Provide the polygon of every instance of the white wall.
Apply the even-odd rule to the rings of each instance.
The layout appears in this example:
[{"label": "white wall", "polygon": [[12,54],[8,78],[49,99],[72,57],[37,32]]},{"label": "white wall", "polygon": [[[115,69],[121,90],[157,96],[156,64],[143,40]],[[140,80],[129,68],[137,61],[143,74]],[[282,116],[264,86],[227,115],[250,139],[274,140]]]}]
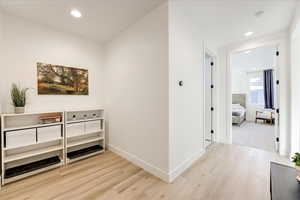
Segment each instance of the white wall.
[{"label": "white wall", "polygon": [[288,155],[290,151],[290,73],[289,50],[289,44],[288,35],[286,31],[269,35],[263,37],[255,38],[251,40],[226,46],[219,49],[220,63],[220,67],[218,72],[218,76],[220,81],[220,86],[222,86],[219,91],[221,96],[225,96],[226,100],[220,98],[218,104],[221,109],[219,115],[220,129],[227,131],[222,132],[220,137],[222,142],[231,143],[231,126],[230,122],[225,119],[230,119],[231,113],[231,104],[232,100],[231,95],[231,91],[228,91],[228,88],[231,88],[231,71],[229,63],[229,56],[231,53],[255,48],[266,45],[279,45],[280,56],[278,60],[276,72],[279,74],[280,86],[280,97],[279,101],[280,105],[280,154],[284,155]]},{"label": "white wall", "polygon": [[[37,110],[62,109],[66,107],[98,106],[102,106],[103,94],[102,51],[101,47],[90,41],[51,29],[51,28],[31,23],[20,18],[10,16],[5,14],[3,19],[4,25],[4,30],[3,34],[4,40],[4,45],[3,58],[1,62],[1,89],[0,100],[2,103],[3,112],[12,111],[9,90],[13,82],[19,84],[23,87],[27,87],[32,88],[29,92],[26,110]],[[85,96],[37,95],[37,70],[36,63],[41,62],[52,64],[59,64],[68,66],[85,68],[89,70],[89,95]]]},{"label": "white wall", "polygon": [[[1,60],[3,60],[3,49],[4,51],[3,47],[4,45],[3,34],[3,15],[1,9],[0,11],[0,69],[4,68],[3,67],[1,63]],[[0,114],[2,111],[2,106],[1,106],[3,103],[3,99],[1,97],[3,89],[4,90],[3,86],[4,82],[3,84],[3,80],[4,79],[0,78]],[[3,71],[2,69],[1,72]]]},{"label": "white wall", "polygon": [[[170,66],[169,89],[170,87],[170,174],[171,179],[173,179],[193,163],[197,159],[201,156],[204,151],[204,83],[203,71],[204,61],[203,42],[205,39],[203,30],[201,31],[193,20],[195,20],[192,16],[186,15],[194,6],[188,1],[170,1],[169,7],[169,16]],[[179,87],[178,83],[181,79],[184,83],[183,87]]]},{"label": "white wall", "polygon": [[106,61],[106,70],[105,68],[107,98],[106,99],[106,107],[108,111],[109,143],[109,148],[150,172],[168,181],[169,160],[168,159],[169,128],[168,113],[168,50],[168,9],[167,5],[162,5],[154,10],[124,31],[106,45],[105,55]]},{"label": "white wall", "polygon": [[291,58],[291,153],[299,152],[300,150],[300,103],[299,105],[300,99],[300,78],[299,80],[300,70],[299,66],[300,64],[300,58],[299,54],[300,50],[300,3],[298,3],[295,17],[292,23],[290,31]]},{"label": "white wall", "polygon": [[[185,13],[195,12],[193,1],[169,1],[168,10],[163,6],[153,11],[137,23],[129,28],[107,44],[106,53],[107,98],[106,103],[109,115],[109,143],[112,150],[120,154],[149,171],[168,181],[172,181],[204,153],[204,79],[203,75],[204,57],[204,42],[211,51],[215,50],[214,38],[209,38],[209,29],[203,31],[195,16],[186,17]],[[177,85],[181,79],[185,83],[182,88]]]}]

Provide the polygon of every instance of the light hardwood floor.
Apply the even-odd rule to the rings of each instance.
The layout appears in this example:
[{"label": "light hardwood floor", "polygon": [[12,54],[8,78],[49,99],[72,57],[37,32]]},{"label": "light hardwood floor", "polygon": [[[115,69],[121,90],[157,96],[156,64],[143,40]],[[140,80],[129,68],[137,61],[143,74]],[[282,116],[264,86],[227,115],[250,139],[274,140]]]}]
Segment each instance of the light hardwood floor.
[{"label": "light hardwood floor", "polygon": [[250,148],[232,145],[217,144],[212,146],[206,154],[172,184],[168,184],[151,175],[115,154],[110,152],[75,163],[66,167],[48,172],[17,182],[2,187],[0,194],[0,200],[12,199],[41,200],[55,199],[58,200],[75,200],[79,199],[96,200],[154,200],[158,199],[183,200],[270,200],[269,187],[269,163],[271,160],[283,163],[287,163],[288,159],[280,157],[273,153]]}]

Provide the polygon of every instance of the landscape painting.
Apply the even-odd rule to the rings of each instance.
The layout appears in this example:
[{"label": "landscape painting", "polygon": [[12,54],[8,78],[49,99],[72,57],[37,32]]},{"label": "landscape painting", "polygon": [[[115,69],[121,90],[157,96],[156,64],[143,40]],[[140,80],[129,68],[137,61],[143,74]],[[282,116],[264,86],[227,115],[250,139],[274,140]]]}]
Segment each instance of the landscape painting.
[{"label": "landscape painting", "polygon": [[38,94],[43,95],[89,95],[88,74],[88,70],[58,65],[47,64],[41,63],[37,63],[38,83]]}]

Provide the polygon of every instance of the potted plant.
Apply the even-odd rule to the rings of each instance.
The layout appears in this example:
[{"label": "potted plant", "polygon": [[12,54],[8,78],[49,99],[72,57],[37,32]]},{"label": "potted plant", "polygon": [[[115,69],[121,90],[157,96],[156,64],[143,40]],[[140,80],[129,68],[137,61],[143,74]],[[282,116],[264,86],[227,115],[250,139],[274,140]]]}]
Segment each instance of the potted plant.
[{"label": "potted plant", "polygon": [[25,109],[26,101],[26,94],[28,90],[28,88],[21,88],[16,85],[17,84],[12,84],[11,93],[12,102],[15,108],[15,113],[18,114],[24,113]]},{"label": "potted plant", "polygon": [[295,164],[295,167],[299,173],[298,174],[297,178],[296,178],[300,183],[300,153],[295,153],[295,154],[292,158],[292,162],[296,163]]}]

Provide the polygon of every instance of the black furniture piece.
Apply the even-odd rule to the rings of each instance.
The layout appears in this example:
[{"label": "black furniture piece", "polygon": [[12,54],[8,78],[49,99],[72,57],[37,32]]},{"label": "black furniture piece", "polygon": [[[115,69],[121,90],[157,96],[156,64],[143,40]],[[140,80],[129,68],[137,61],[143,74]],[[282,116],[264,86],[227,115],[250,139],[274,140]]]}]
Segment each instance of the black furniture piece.
[{"label": "black furniture piece", "polygon": [[12,168],[6,170],[5,174],[5,178],[10,178],[27,173],[37,170],[53,165],[57,164],[61,162],[60,158],[57,156],[49,158],[23,165]]},{"label": "black furniture piece", "polygon": [[296,181],[297,172],[294,168],[280,164],[272,162],[271,163],[270,183],[271,199],[272,200],[300,200],[300,183]]}]

